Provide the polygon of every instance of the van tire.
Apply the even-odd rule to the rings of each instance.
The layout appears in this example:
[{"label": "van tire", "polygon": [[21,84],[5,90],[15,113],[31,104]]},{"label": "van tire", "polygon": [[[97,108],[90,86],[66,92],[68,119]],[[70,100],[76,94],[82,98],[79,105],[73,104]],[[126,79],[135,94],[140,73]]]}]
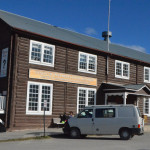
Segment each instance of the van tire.
[{"label": "van tire", "polygon": [[79,129],[76,128],[72,128],[70,131],[70,137],[74,139],[79,138],[80,138],[81,135]]},{"label": "van tire", "polygon": [[131,137],[131,133],[129,129],[122,129],[119,134],[121,139],[124,140],[129,140]]}]

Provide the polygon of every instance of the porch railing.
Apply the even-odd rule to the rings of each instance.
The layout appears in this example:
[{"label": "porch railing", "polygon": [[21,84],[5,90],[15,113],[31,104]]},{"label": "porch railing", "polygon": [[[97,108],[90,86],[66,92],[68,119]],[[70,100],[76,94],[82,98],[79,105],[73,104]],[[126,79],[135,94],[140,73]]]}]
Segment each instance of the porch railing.
[{"label": "porch railing", "polygon": [[5,113],[6,103],[6,97],[4,96],[0,96],[0,114],[4,114]]}]

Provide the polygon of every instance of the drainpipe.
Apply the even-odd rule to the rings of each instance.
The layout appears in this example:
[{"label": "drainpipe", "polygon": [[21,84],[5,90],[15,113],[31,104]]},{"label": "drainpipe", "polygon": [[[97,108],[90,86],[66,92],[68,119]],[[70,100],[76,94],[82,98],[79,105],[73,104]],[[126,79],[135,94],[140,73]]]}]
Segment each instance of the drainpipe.
[{"label": "drainpipe", "polygon": [[10,43],[9,50],[9,54],[8,69],[8,79],[7,83],[8,81],[7,86],[7,94],[6,101],[5,116],[5,126],[6,128],[9,127],[9,106],[10,92],[10,82],[11,78],[10,80],[11,74],[11,70],[12,60],[12,56],[13,42],[14,36],[11,32]]}]

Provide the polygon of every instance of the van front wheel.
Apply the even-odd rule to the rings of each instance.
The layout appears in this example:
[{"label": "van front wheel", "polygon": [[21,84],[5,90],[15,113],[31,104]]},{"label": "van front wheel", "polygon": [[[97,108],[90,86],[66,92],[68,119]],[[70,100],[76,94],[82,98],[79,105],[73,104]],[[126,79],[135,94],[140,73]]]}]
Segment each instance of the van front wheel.
[{"label": "van front wheel", "polygon": [[129,129],[122,129],[119,134],[121,139],[124,140],[129,140],[131,137],[131,133]]},{"label": "van front wheel", "polygon": [[80,138],[80,131],[76,128],[72,128],[70,132],[70,137],[75,139],[76,138]]}]

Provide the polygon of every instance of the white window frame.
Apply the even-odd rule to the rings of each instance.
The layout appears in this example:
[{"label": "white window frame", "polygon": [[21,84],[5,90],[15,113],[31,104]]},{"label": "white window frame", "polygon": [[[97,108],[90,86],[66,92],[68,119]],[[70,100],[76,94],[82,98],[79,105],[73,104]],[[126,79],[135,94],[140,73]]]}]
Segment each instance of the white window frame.
[{"label": "white window frame", "polygon": [[[148,67],[144,67],[144,82],[146,83],[150,83],[150,68]],[[149,71],[149,80],[145,80],[145,69],[148,69]]]},{"label": "white window frame", "polygon": [[[41,42],[32,40],[30,40],[30,48],[29,59],[29,63],[34,64],[47,66],[54,67],[55,53],[55,45],[53,45]],[[32,54],[31,56],[32,50],[32,43],[40,44],[41,46],[41,60],[39,61],[32,60],[31,58]],[[43,62],[44,49],[44,45],[45,47],[46,45],[52,48],[53,52],[53,58],[52,63]]]},{"label": "white window frame", "polygon": [[[116,78],[129,79],[130,77],[130,63],[125,62],[117,60],[115,60],[115,76]],[[128,65],[128,77],[124,76],[123,75],[123,66],[124,64]],[[118,68],[116,68],[117,64],[116,66],[117,63],[121,63],[121,75],[117,75],[116,73],[116,69]]]},{"label": "white window frame", "polygon": [[96,89],[94,88],[88,88],[82,87],[78,87],[77,96],[77,113],[79,113],[78,109],[79,111],[79,91],[80,89],[85,90],[86,90],[86,99],[85,106],[88,106],[88,91],[90,90],[95,92],[94,103],[95,106],[96,104]]},{"label": "white window frame", "polygon": [[[79,52],[78,61],[78,71],[81,72],[93,74],[97,74],[97,55],[89,54],[90,53]],[[80,55],[82,54],[87,56],[87,69],[81,69],[80,66]],[[95,72],[91,71],[90,72],[88,68],[89,64],[89,59],[90,55],[91,57],[95,57]]]},{"label": "white window frame", "polygon": [[[150,98],[145,98],[144,97],[143,106],[144,106],[143,109],[143,114],[148,116],[149,118],[150,116]],[[149,114],[145,113],[145,101],[148,99],[149,101],[149,113],[147,113]]]},{"label": "white window frame", "polygon": [[[26,114],[29,115],[43,115],[44,111],[41,111],[41,102],[42,90],[42,86],[50,86],[51,88],[51,94],[50,97],[51,95],[50,100],[51,98],[50,103],[50,109],[49,107],[50,110],[49,111],[45,111],[45,115],[52,115],[52,108],[53,94],[53,84],[50,84],[38,82],[34,82],[28,81],[27,89],[27,93],[26,106]],[[38,100],[38,110],[36,111],[30,111],[28,110],[29,102],[29,92],[30,88],[29,90],[31,84],[39,85],[39,89]]]}]

